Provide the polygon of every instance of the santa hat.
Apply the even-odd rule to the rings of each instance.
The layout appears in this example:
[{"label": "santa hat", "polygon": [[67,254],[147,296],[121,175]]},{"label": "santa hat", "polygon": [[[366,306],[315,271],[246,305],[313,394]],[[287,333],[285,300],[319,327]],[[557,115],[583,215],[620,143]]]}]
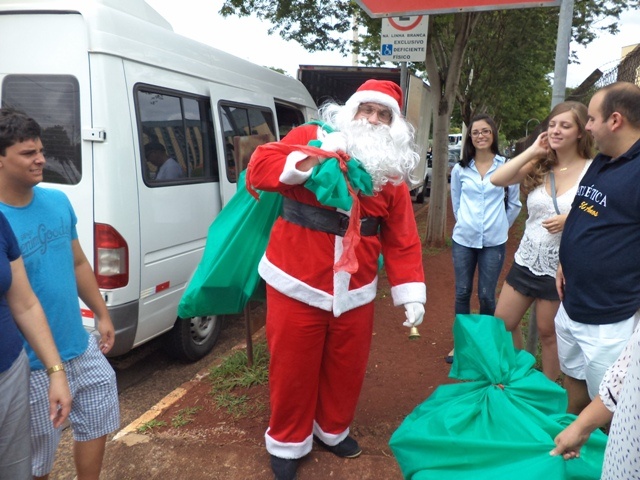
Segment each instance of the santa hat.
[{"label": "santa hat", "polygon": [[394,118],[400,118],[403,101],[403,97],[402,90],[399,85],[392,81],[369,79],[362,84],[346,103],[346,106],[352,108],[355,112],[360,104],[370,102],[383,105],[391,109]]}]

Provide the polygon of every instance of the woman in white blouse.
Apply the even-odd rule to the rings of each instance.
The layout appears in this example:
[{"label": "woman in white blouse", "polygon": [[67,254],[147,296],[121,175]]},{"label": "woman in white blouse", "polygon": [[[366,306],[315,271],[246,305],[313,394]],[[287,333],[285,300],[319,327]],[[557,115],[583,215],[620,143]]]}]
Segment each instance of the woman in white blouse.
[{"label": "woman in white blouse", "polygon": [[521,319],[535,300],[536,304],[536,319],[542,350],[542,368],[545,375],[552,380],[556,380],[560,374],[554,320],[560,301],[555,284],[555,276],[559,261],[558,256],[561,234],[580,180],[590,164],[593,151],[593,139],[585,129],[587,121],[587,107],[578,102],[569,101],[558,104],[550,113],[547,130],[541,133],[529,148],[499,168],[491,177],[491,182],[498,187],[522,183],[522,190],[527,196],[528,216],[523,236],[515,256],[514,263],[508,274],[500,294],[494,315],[504,321],[506,328],[513,333],[514,347],[523,349],[523,341],[520,326]]}]

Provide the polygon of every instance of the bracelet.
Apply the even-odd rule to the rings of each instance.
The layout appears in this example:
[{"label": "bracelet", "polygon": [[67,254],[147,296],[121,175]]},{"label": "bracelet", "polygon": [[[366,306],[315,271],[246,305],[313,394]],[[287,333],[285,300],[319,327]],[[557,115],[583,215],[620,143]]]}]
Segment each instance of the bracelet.
[{"label": "bracelet", "polygon": [[58,364],[47,368],[47,370],[46,371],[48,376],[49,376],[56,372],[61,371],[65,371],[64,365],[62,364]]}]

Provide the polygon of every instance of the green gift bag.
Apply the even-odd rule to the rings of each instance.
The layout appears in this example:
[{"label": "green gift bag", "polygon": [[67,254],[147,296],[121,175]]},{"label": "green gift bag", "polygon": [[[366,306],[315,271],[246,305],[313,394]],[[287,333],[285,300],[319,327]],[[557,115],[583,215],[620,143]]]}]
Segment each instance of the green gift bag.
[{"label": "green gift bag", "polygon": [[264,299],[264,285],[258,273],[258,264],[266,249],[271,229],[281,210],[282,198],[278,193],[268,192],[260,192],[258,201],[245,188],[245,170],[240,175],[237,183],[238,190],[210,226],[203,256],[179,303],[178,314],[182,319],[197,316],[240,313],[250,299]]},{"label": "green gift bag", "polygon": [[528,480],[599,479],[607,436],[597,430],[582,449],[580,458],[569,461],[548,454],[554,446],[553,438],[576,417],[566,413],[567,402],[565,390],[534,368],[535,358],[527,352],[514,349],[511,336],[500,319],[483,315],[457,315],[454,324],[455,359],[449,377],[464,381],[457,384],[442,385],[407,417],[391,437],[390,445],[405,478],[413,480],[486,480],[507,479]]}]

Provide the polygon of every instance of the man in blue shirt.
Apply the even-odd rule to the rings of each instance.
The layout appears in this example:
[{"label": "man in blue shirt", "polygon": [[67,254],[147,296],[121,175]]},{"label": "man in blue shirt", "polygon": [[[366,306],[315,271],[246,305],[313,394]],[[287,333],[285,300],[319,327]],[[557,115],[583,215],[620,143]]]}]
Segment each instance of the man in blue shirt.
[{"label": "man in blue shirt", "polygon": [[564,227],[559,253],[560,263],[556,283],[562,303],[555,319],[560,367],[565,376],[564,385],[567,390],[569,403],[568,412],[578,414],[595,397],[605,372],[623,350],[640,318],[640,256],[637,249],[640,244],[640,126],[640,88],[632,83],[618,82],[601,89],[593,97],[589,104],[587,130],[591,132],[600,152],[582,179]]},{"label": "man in blue shirt", "polygon": [[[98,480],[101,468],[107,434],[119,427],[119,413],[115,373],[104,356],[113,346],[114,328],[91,267],[79,244],[76,228],[76,216],[66,195],[60,191],[36,186],[43,178],[44,158],[39,125],[31,118],[20,112],[4,108],[0,112],[0,210],[7,218],[17,238],[29,280],[45,312],[68,379],[73,401],[69,418],[74,435],[74,457],[78,478]],[[47,371],[29,346],[25,344],[31,366],[30,387],[32,474],[34,478],[49,478],[62,428],[54,428],[49,418],[48,384]],[[78,295],[95,315],[100,336],[99,344],[83,327]]]}]

